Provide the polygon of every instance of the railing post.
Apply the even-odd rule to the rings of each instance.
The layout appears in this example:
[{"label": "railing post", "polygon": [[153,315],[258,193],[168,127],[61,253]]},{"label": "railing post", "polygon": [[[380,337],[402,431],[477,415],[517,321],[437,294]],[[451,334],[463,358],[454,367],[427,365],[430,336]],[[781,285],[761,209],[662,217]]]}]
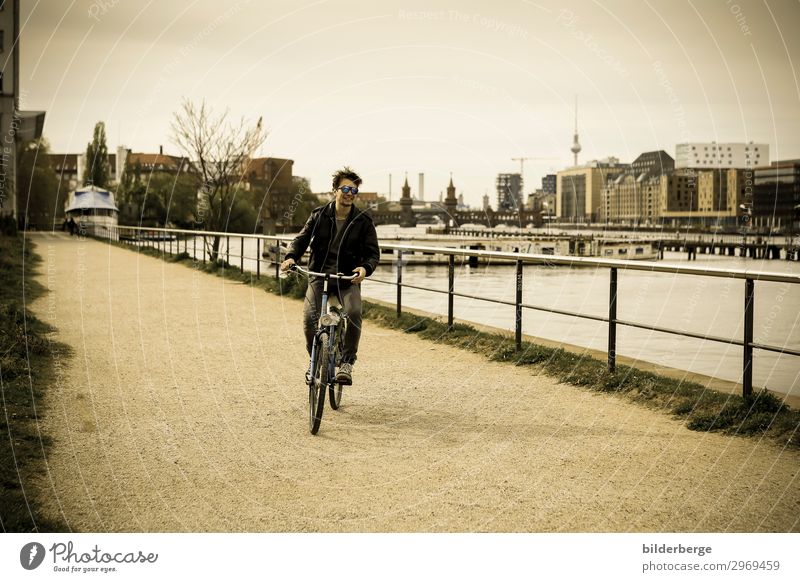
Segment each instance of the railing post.
[{"label": "railing post", "polygon": [[[275,258],[276,256],[275,267],[275,273],[276,279],[280,277],[281,252],[280,240],[276,241],[276,251]],[[308,268],[310,269],[310,265]]]},{"label": "railing post", "polygon": [[398,249],[397,262],[397,277],[396,284],[397,288],[396,303],[396,313],[398,318],[400,318],[402,313],[401,301],[402,295],[402,267],[403,251]]},{"label": "railing post", "polygon": [[242,235],[241,239],[241,243],[240,262],[240,269],[243,274],[244,271],[243,267],[244,259],[244,238]]},{"label": "railing post", "polygon": [[608,343],[608,371],[614,374],[616,367],[616,330],[617,308],[617,268],[610,268],[609,312]]},{"label": "railing post", "polygon": [[225,261],[228,265],[230,264],[229,243],[229,236],[226,236],[226,261]]},{"label": "railing post", "polygon": [[261,257],[260,246],[260,239],[256,239],[257,245],[256,252],[257,274],[257,279],[260,279],[260,262]]},{"label": "railing post", "polygon": [[206,252],[207,246],[206,235],[203,235],[203,262],[205,265],[206,261]]},{"label": "railing post", "polygon": [[747,278],[745,282],[744,328],[743,365],[743,370],[742,393],[743,397],[748,397],[752,395],[753,389],[752,385],[753,367],[753,349],[752,345],[753,339],[754,317],[754,280]]},{"label": "railing post", "polygon": [[522,337],[522,301],[523,279],[523,262],[520,260],[516,260],[516,288],[515,311],[515,342],[517,351],[521,349]]},{"label": "railing post", "polygon": [[454,255],[450,253],[448,263],[448,330],[452,329],[454,321],[454,298],[453,294],[454,288],[454,268],[455,262]]},{"label": "railing post", "polygon": [[196,260],[196,246],[197,236],[195,235],[193,235],[193,260]]}]

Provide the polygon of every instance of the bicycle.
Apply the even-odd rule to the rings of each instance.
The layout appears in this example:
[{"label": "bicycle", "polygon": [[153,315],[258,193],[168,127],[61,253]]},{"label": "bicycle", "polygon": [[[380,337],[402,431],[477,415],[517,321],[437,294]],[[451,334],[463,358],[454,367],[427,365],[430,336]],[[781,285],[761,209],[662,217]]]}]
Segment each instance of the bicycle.
[{"label": "bicycle", "polygon": [[337,411],[341,403],[343,383],[336,382],[336,368],[340,365],[344,344],[344,339],[349,319],[335,296],[329,299],[329,280],[351,281],[356,275],[331,274],[314,272],[294,264],[287,271],[306,275],[322,277],[324,281],[318,325],[311,351],[309,371],[306,376],[306,383],[309,388],[309,429],[312,434],[317,434],[323,414],[326,390],[328,392],[331,408]]}]

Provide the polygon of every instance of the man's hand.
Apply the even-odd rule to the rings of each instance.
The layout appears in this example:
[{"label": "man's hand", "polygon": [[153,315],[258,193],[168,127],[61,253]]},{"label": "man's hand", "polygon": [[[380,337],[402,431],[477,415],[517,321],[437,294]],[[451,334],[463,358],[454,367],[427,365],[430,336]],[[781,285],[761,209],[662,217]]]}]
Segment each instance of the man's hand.
[{"label": "man's hand", "polygon": [[366,278],[367,274],[365,267],[357,267],[351,272],[356,273],[356,277],[352,281],[353,284],[359,284]]},{"label": "man's hand", "polygon": [[288,258],[281,263],[280,270],[281,272],[285,272],[289,270],[289,269],[292,265],[296,264],[295,260],[292,258]]}]

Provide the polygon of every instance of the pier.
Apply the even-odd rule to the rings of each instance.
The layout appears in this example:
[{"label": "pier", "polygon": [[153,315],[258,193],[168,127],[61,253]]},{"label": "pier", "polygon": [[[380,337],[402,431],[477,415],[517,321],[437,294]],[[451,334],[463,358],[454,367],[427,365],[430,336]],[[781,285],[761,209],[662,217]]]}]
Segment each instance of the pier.
[{"label": "pier", "polygon": [[659,258],[663,258],[663,252],[668,251],[686,253],[690,260],[701,254],[747,257],[758,259],[775,259],[800,260],[800,238],[783,236],[771,237],[736,234],[702,235],[694,233],[678,236],[643,231],[635,236],[623,235],[612,232],[599,232],[595,234],[571,234],[567,231],[549,235],[519,229],[497,230],[488,230],[458,228],[446,230],[450,235],[472,237],[480,239],[503,239],[523,237],[550,238],[557,240],[564,237],[577,242],[586,242],[598,239],[609,241],[623,241],[652,244],[657,250]]}]

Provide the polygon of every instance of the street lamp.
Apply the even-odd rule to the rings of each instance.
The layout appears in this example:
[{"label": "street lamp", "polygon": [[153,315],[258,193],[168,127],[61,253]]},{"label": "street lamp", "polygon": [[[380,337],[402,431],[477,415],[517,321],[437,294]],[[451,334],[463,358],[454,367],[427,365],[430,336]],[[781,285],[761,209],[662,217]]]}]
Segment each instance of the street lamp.
[{"label": "street lamp", "polygon": [[742,220],[743,218],[742,237],[743,235],[742,252],[746,257],[747,253],[746,244],[746,239],[747,233],[750,227],[752,219],[752,204],[740,204],[739,208],[743,213]]}]

